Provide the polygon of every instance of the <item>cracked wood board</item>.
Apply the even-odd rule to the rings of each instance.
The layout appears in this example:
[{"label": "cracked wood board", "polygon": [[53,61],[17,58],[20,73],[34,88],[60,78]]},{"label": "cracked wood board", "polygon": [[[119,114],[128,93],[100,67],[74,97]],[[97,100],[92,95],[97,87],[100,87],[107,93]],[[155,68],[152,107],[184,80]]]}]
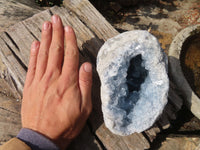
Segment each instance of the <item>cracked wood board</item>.
[{"label": "cracked wood board", "polygon": [[15,24],[20,21],[30,17],[35,14],[40,12],[43,8],[37,6],[35,2],[35,0],[0,0],[0,32],[4,31],[10,26]]},{"label": "cracked wood board", "polygon": [[[51,14],[56,14],[60,15],[63,21],[64,25],[69,25],[73,27],[76,33],[77,37],[78,46],[80,50],[80,62],[85,62],[83,61],[88,60],[92,62],[94,68],[93,83],[93,90],[92,94],[93,104],[93,111],[87,124],[93,128],[88,127],[97,138],[101,140],[106,149],[111,150],[119,149],[120,150],[125,149],[129,150],[134,149],[146,149],[150,148],[150,144],[155,138],[157,133],[169,126],[169,120],[167,114],[166,117],[161,117],[159,121],[155,124],[153,128],[142,133],[139,133],[124,137],[118,136],[113,134],[104,126],[102,117],[100,97],[100,82],[97,74],[95,68],[96,60],[96,56],[101,45],[109,38],[119,34],[101,15],[87,0],[78,1],[65,1],[65,5],[67,9],[64,8],[54,7],[49,10],[44,11],[24,21],[17,24],[13,27],[10,28],[0,36],[0,53],[2,57],[4,64],[9,68],[9,72],[13,78],[16,86],[19,92],[22,92],[26,70],[28,62],[29,54],[29,48],[33,39],[40,40],[40,35],[42,23],[46,20],[50,20]],[[177,112],[179,110],[182,104],[182,100],[172,89],[171,92],[177,97],[170,96],[174,103],[178,106],[176,110]],[[87,143],[88,147],[85,149],[94,149],[94,144],[88,143],[88,140],[84,141],[82,140],[75,143],[81,146],[81,145]],[[96,143],[98,143],[90,132],[87,137],[93,138]],[[164,112],[171,112],[170,108]],[[99,149],[99,144],[97,144],[96,149]],[[27,39],[25,44],[24,42],[25,38]],[[8,41],[3,39],[9,38]]]},{"label": "cracked wood board", "polygon": [[11,90],[5,80],[1,79],[0,80],[0,144],[3,144],[11,138],[16,136],[16,135],[19,131],[21,127],[21,123],[20,110],[21,105],[17,98],[15,98],[12,94]]}]

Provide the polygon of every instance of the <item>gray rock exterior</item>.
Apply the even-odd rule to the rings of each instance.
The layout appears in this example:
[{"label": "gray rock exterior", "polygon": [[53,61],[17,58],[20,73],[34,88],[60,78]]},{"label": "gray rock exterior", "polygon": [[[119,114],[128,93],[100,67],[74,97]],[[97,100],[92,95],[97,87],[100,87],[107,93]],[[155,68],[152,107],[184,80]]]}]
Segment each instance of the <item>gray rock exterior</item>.
[{"label": "gray rock exterior", "polygon": [[169,49],[169,73],[172,79],[180,91],[185,101],[185,103],[188,108],[196,117],[200,119],[200,100],[199,98],[192,89],[186,79],[183,73],[181,66],[180,57],[182,50],[183,45],[186,40],[190,37],[196,34],[200,34],[200,25],[193,25],[195,26],[190,26],[186,28],[179,32],[172,42]]},{"label": "gray rock exterior", "polygon": [[151,127],[162,112],[165,105],[166,105],[169,86],[169,82],[167,72],[167,58],[163,51],[161,50],[160,45],[156,38],[147,31],[137,30],[123,33],[108,40],[101,48],[97,57],[97,69],[101,82],[101,92],[102,108],[105,124],[108,129],[114,133],[120,135],[129,135],[135,132],[141,132]]}]

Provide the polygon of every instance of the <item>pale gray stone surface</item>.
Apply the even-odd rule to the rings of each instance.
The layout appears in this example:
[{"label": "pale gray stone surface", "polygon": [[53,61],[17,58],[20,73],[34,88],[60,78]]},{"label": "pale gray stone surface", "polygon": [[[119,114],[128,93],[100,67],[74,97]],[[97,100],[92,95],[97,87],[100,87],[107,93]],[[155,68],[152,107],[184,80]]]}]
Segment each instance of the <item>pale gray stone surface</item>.
[{"label": "pale gray stone surface", "polygon": [[97,69],[101,82],[101,92],[102,108],[105,124],[113,133],[121,135],[128,135],[137,132],[141,132],[151,127],[163,110],[164,106],[166,105],[169,86],[169,82],[167,72],[167,58],[163,51],[161,50],[160,45],[155,37],[146,31],[138,30],[123,33],[108,40],[101,48],[97,57]]},{"label": "pale gray stone surface", "polygon": [[184,98],[185,102],[185,103],[188,108],[196,117],[200,119],[200,100],[199,98],[192,89],[188,82],[187,81],[182,71],[180,60],[180,56],[182,52],[183,45],[189,37],[190,37],[196,33],[200,34],[200,25],[193,25],[195,26],[190,26],[184,29],[176,35],[176,36],[172,42],[169,49],[169,72],[174,82],[181,92]]}]

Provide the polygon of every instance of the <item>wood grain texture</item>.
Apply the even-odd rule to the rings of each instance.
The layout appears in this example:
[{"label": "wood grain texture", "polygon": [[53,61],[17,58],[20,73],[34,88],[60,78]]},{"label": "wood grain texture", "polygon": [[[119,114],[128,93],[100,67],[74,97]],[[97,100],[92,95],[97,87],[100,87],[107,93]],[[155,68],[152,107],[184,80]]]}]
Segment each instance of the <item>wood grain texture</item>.
[{"label": "wood grain texture", "polygon": [[85,126],[83,130],[82,131],[82,132],[70,145],[67,149],[68,150],[103,150],[101,146],[98,141],[97,141],[95,137],[90,131],[89,127],[87,126]]},{"label": "wood grain texture", "polygon": [[19,58],[18,59],[14,53],[13,55],[13,51],[5,41],[0,37],[0,54],[3,62],[6,66],[8,69],[8,71],[12,78],[13,82],[13,83],[15,86],[15,87],[21,96],[22,95],[23,87],[25,79],[26,71],[21,64],[21,60]]},{"label": "wood grain texture", "polygon": [[20,103],[19,99],[15,98],[12,94],[12,92],[5,81],[6,80],[0,79],[0,144],[2,144],[9,140],[11,138],[16,136],[16,135],[19,131],[21,127],[20,112],[21,103]]},{"label": "wood grain texture", "polygon": [[35,2],[35,0],[0,0],[0,32],[1,32],[5,31],[8,27],[15,24],[20,21],[28,18],[34,15],[35,14],[40,12],[43,8],[38,7]]},{"label": "wood grain texture", "polygon": [[79,16],[80,20],[84,22],[96,35],[96,36],[105,41],[106,40],[118,34],[119,34],[106,20],[96,9],[88,0],[64,0],[64,6],[73,12],[74,12]]},{"label": "wood grain texture", "polygon": [[[63,8],[55,7],[37,14],[26,20],[16,24],[0,35],[0,54],[4,63],[8,69],[8,73],[12,76],[13,82],[20,95],[23,89],[30,51],[29,48],[33,40],[40,40],[41,28],[43,22],[51,18],[52,14],[56,14],[60,15],[64,25],[69,25],[73,27],[77,36],[77,40],[80,53],[80,62],[89,61],[93,64],[93,86],[92,91],[93,111],[89,119],[88,127],[87,125],[76,142],[71,144],[71,149],[101,149],[102,146],[109,150],[127,150],[146,149],[150,148],[150,144],[155,138],[157,133],[170,126],[170,120],[175,118],[175,113],[182,107],[182,100],[179,95],[176,94],[176,89],[172,86],[170,86],[169,99],[170,101],[167,105],[162,115],[152,128],[142,133],[137,133],[124,137],[112,134],[104,125],[101,109],[100,92],[100,81],[95,68],[96,64],[96,57],[99,49],[107,39],[119,34],[87,0],[66,0],[64,3],[67,9]],[[102,143],[102,145],[98,143],[98,138]],[[84,138],[89,140],[83,140]]]}]

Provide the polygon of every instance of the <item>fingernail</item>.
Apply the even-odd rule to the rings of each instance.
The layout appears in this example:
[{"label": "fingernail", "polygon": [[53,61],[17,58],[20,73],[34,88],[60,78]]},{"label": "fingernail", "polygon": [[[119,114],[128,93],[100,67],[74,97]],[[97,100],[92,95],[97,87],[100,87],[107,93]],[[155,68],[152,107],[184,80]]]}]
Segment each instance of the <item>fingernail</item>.
[{"label": "fingernail", "polygon": [[48,30],[49,26],[49,24],[50,23],[46,22],[44,24],[44,30]]},{"label": "fingernail", "polygon": [[58,19],[58,16],[56,15],[55,14],[52,18],[52,22],[55,23],[57,23]]},{"label": "fingernail", "polygon": [[90,63],[86,63],[85,65],[84,63],[84,68],[85,72],[86,72],[90,73],[92,70],[92,65]]},{"label": "fingernail", "polygon": [[66,26],[65,29],[66,32],[68,33],[72,32],[72,28],[70,26]]},{"label": "fingernail", "polygon": [[39,42],[38,41],[34,41],[31,47],[32,51],[34,51],[38,49],[39,47]]}]

